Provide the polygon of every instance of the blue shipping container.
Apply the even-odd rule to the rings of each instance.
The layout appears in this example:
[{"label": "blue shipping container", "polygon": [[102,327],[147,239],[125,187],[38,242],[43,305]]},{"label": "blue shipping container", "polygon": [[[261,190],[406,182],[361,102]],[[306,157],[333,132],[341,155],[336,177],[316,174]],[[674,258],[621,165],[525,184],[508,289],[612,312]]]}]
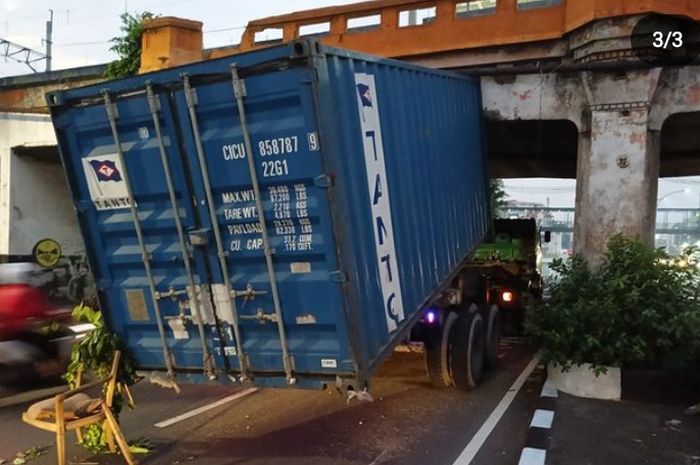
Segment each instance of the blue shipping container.
[{"label": "blue shipping container", "polygon": [[264,386],[294,385],[313,389],[338,382],[361,387],[421,315],[421,311],[454,276],[487,231],[489,219],[479,82],[462,76],[300,41],[267,49],[47,95],[63,161],[98,290],[109,325],[122,338],[141,370],[164,370],[222,380],[240,376]]}]

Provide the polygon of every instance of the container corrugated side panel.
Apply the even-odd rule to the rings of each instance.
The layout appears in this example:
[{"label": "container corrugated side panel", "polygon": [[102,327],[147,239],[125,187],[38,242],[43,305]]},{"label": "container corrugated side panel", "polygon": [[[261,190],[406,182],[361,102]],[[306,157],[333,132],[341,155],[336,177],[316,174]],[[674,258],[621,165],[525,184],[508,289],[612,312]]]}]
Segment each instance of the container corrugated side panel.
[{"label": "container corrugated side panel", "polygon": [[[349,309],[354,347],[359,355],[362,370],[369,375],[405,330],[415,322],[423,306],[439,287],[445,285],[482,239],[487,230],[490,216],[485,171],[481,116],[480,88],[477,81],[451,74],[421,68],[390,60],[378,59],[328,48],[320,76],[321,122],[333,122],[324,126],[326,142],[334,147],[326,150],[327,164],[338,178],[334,209],[339,213],[336,226],[342,266],[349,274]],[[387,304],[385,297],[397,289],[396,277],[400,286],[404,314],[397,316],[396,300]],[[390,254],[395,254],[398,270],[389,270]],[[391,211],[381,208],[388,195]],[[372,120],[371,111],[379,115],[379,124]],[[393,227],[387,231],[388,215]],[[385,247],[393,239],[394,247]]]}]

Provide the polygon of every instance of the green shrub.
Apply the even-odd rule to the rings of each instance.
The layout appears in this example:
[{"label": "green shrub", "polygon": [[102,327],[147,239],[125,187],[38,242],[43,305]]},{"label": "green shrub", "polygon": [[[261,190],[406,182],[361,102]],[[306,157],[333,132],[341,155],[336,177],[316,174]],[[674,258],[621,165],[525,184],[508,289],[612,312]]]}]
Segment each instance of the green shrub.
[{"label": "green shrub", "polygon": [[606,366],[664,369],[686,369],[696,364],[700,350],[700,271],[697,266],[697,249],[690,248],[674,258],[661,249],[655,249],[637,240],[617,235],[610,240],[602,264],[593,270],[578,254],[568,261],[555,260],[551,267],[560,277],[551,287],[551,298],[543,304],[529,311],[525,326],[526,333],[541,347],[544,362],[562,366],[565,371],[573,365],[590,364],[596,373],[603,372]]}]

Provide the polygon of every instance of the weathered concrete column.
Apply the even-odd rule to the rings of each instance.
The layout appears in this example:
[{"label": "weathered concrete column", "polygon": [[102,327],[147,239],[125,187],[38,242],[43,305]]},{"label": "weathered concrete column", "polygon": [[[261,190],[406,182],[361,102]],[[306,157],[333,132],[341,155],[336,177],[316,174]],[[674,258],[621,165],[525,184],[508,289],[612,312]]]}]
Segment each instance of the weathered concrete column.
[{"label": "weathered concrete column", "polygon": [[592,265],[599,263],[609,237],[619,233],[637,237],[652,244],[654,239],[656,204],[659,170],[659,131],[650,128],[650,108],[659,78],[660,69],[628,72],[624,75],[595,75],[584,72],[581,78],[589,103],[589,111],[580,135],[577,172],[577,187],[575,233],[574,239],[576,251],[582,253]]}]

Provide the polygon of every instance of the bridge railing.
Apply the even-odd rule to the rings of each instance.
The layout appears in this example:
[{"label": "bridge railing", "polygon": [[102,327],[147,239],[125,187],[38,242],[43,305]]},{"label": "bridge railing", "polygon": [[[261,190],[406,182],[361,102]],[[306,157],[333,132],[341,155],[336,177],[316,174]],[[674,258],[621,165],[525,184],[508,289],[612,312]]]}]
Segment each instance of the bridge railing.
[{"label": "bridge railing", "polygon": [[[238,49],[244,51],[266,46],[271,38],[287,42],[302,37],[305,30],[313,30],[314,26],[326,31],[316,35],[326,44],[392,57],[418,55],[469,47],[480,47],[501,44],[557,38],[563,34],[564,0],[509,0],[487,1],[481,0],[468,2],[451,0],[378,0],[339,7],[325,8],[249,22]],[[519,24],[517,35],[512,33]]]},{"label": "bridge railing", "polygon": [[341,6],[321,8],[251,21],[248,25],[237,48],[224,48],[210,51],[210,58],[268,46],[273,43],[291,41],[305,35],[314,35],[326,44],[391,57],[416,56],[469,48],[496,46],[561,38],[565,34],[590,21],[601,18],[627,15],[653,11],[662,13],[683,14],[700,19],[700,2],[691,1],[645,0],[386,0],[377,0]]},{"label": "bridge railing", "polygon": [[[536,218],[540,228],[554,232],[572,232],[574,227],[575,208],[523,207],[511,207],[504,210],[506,218]],[[658,208],[656,214],[656,234],[681,235],[695,235],[700,236],[700,209],[670,208]]]}]

